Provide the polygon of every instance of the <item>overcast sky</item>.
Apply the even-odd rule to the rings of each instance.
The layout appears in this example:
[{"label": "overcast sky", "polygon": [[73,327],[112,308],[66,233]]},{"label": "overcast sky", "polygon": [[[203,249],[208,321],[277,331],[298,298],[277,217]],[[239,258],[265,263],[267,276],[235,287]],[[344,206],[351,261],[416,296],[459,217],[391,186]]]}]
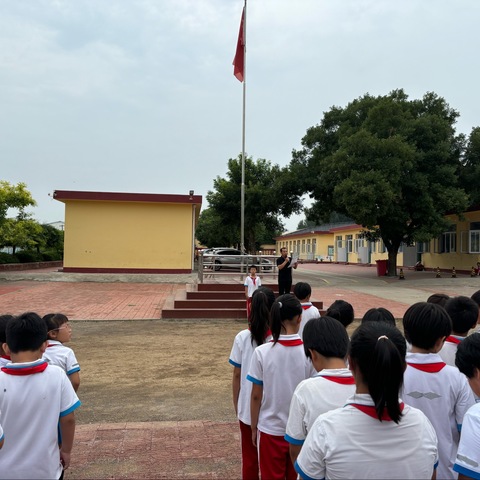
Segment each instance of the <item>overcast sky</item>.
[{"label": "overcast sky", "polygon": [[[234,77],[232,64],[244,0],[0,0],[0,179],[15,183],[25,182],[39,205],[31,211],[40,223],[64,220],[64,205],[47,196],[55,190],[78,190],[186,194],[192,189],[204,197],[218,175],[225,176],[227,161],[241,152],[242,84]],[[248,0],[247,29],[247,110],[246,153],[283,166],[290,162],[292,149],[298,148],[307,128],[318,123],[332,105],[342,106],[365,93],[379,95],[403,87],[411,98],[418,98],[428,91],[434,91],[461,113],[456,130],[468,134],[473,126],[480,126],[479,75],[480,0]],[[293,230],[302,216],[295,216],[285,222]]]}]

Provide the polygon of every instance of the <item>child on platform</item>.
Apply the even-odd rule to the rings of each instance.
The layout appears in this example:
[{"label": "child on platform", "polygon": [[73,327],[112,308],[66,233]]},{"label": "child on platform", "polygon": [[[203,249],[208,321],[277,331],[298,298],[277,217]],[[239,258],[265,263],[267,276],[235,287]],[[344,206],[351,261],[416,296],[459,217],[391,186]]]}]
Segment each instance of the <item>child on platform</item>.
[{"label": "child on platform", "polygon": [[359,326],[352,336],[348,362],[356,382],[356,392],[348,400],[345,406],[319,416],[309,432],[295,465],[297,471],[303,479],[423,479],[432,478],[437,457],[436,434],[431,424],[422,412],[402,403],[399,397],[405,366],[406,342],[398,329],[383,322],[368,322]]},{"label": "child on platform", "polygon": [[271,334],[269,325],[270,319],[270,310],[275,298],[274,290],[264,287],[260,287],[252,294],[252,306],[249,319],[249,328],[241,331],[236,335],[230,356],[229,362],[233,367],[233,376],[232,383],[234,408],[240,424],[242,455],[242,480],[257,480],[259,476],[258,455],[257,450],[252,441],[250,414],[250,401],[252,385],[245,377],[249,369],[251,358],[256,347],[270,340]]},{"label": "child on platform", "polygon": [[296,474],[289,456],[289,444],[284,438],[291,399],[295,389],[301,381],[312,376],[315,372],[311,362],[305,355],[302,341],[298,334],[302,311],[300,303],[294,295],[284,294],[277,298],[271,309],[271,328],[273,340],[256,348],[253,354],[247,379],[253,383],[251,399],[251,418],[252,440],[258,449],[260,471],[262,479],[296,479]]},{"label": "child on platform", "polygon": [[[480,403],[477,403],[468,410],[464,417],[461,436],[456,458],[453,470],[459,473],[459,478],[468,479],[480,479]],[[459,344],[456,356],[456,365],[459,369],[468,379],[470,386],[477,397],[480,397],[480,334],[474,334],[469,336]]]},{"label": "child on platform", "polygon": [[71,341],[72,333],[72,329],[67,317],[60,313],[55,314],[47,314],[42,318],[46,324],[48,332],[48,344],[43,357],[49,364],[56,365],[62,368],[65,372],[70,380],[75,391],[78,391],[80,383],[80,367],[72,349],[63,344]]},{"label": "child on platform", "polygon": [[466,337],[469,331],[476,326],[479,312],[479,307],[471,298],[464,296],[449,298],[445,305],[445,309],[449,315],[452,322],[452,333],[447,337],[443,346],[439,353],[440,356],[447,365],[455,366],[455,357],[458,346]]},{"label": "child on platform", "polygon": [[246,302],[247,318],[249,318],[252,298],[253,294],[261,285],[261,279],[256,275],[257,269],[255,265],[250,265],[249,270],[250,274],[246,278],[244,282]]},{"label": "child on platform", "polygon": [[7,324],[10,320],[14,318],[12,315],[1,315],[0,318],[0,368],[6,366],[11,360],[10,356],[6,354],[3,348],[3,345],[6,341],[6,328]]},{"label": "child on platform", "polygon": [[412,344],[412,350],[406,355],[407,367],[405,372],[402,398],[406,403],[423,411],[434,427],[438,438],[439,462],[437,477],[441,479],[453,479],[457,476],[453,471],[453,464],[455,460],[463,418],[466,412],[474,403],[474,398],[465,376],[459,372],[457,368],[447,365],[438,354],[442,347],[446,338],[450,335],[452,326],[449,315],[444,308],[436,304],[420,302],[411,306],[406,312],[403,319],[404,330],[407,340]]},{"label": "child on platform", "polygon": [[320,317],[320,313],[317,307],[312,304],[310,300],[312,291],[309,283],[303,282],[297,282],[294,288],[294,294],[300,302],[303,310],[302,317],[298,334],[303,339],[303,331],[306,323],[311,319]]},{"label": "child on platform", "polygon": [[[4,427],[5,443],[0,453],[0,479],[58,479],[63,478],[63,470],[69,467],[75,429],[75,420],[74,411],[80,406],[80,402],[63,370],[57,366],[49,364],[41,358],[47,344],[47,330],[45,322],[35,313],[29,312],[16,317],[8,323],[6,333],[6,349],[13,361],[0,371],[0,424]],[[59,418],[63,436],[63,443],[59,450],[57,431]]]},{"label": "child on platform", "polygon": [[345,364],[349,343],[349,339],[346,330],[340,322],[330,317],[312,318],[305,326],[303,340],[306,357],[311,358],[313,366],[318,373],[311,378],[303,380],[296,388],[291,401],[285,439],[290,445],[290,456],[294,464],[307,435],[317,417],[322,414],[339,407],[343,407],[348,399],[355,391],[355,381],[350,371]]}]

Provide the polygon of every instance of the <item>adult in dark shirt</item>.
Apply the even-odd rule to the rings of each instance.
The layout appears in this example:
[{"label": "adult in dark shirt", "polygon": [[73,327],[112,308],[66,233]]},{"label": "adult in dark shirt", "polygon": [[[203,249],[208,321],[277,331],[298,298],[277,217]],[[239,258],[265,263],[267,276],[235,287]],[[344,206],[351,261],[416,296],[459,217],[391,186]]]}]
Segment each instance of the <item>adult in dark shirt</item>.
[{"label": "adult in dark shirt", "polygon": [[291,257],[288,257],[287,250],[284,246],[280,250],[281,256],[277,259],[276,263],[278,268],[278,283],[279,295],[287,294],[290,293],[291,288],[292,284],[292,268],[297,268],[297,263],[291,264]]}]

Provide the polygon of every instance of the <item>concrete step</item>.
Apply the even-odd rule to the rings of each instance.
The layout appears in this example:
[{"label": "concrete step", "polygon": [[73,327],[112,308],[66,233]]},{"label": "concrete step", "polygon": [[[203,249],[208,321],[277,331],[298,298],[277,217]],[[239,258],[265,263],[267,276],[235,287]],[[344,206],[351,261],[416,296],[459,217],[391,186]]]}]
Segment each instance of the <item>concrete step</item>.
[{"label": "concrete step", "polygon": [[[203,300],[188,299],[186,300],[175,300],[174,305],[174,309],[198,309],[196,308],[205,309],[219,309],[219,299]],[[227,300],[223,299],[221,300],[222,308],[229,309],[237,309],[246,308],[246,300],[243,295],[243,298],[238,300]]]}]

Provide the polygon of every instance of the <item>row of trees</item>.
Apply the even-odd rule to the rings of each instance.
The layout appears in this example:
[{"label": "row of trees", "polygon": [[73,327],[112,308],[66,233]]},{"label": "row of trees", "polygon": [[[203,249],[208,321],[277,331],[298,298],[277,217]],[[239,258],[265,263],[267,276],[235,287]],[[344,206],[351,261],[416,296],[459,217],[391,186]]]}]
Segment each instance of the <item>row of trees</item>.
[{"label": "row of trees", "polygon": [[[36,203],[24,182],[13,185],[5,181],[0,181],[0,248],[11,248],[14,256],[18,250],[27,251],[32,251],[38,254],[42,251],[49,251],[53,254],[56,253],[61,255],[63,251],[63,233],[50,225],[40,224],[32,218],[32,214],[25,212],[26,208],[35,206]],[[7,217],[8,213],[13,209],[17,214],[13,217]],[[2,255],[3,261],[8,261],[8,255]]]},{"label": "row of trees", "polygon": [[[302,140],[302,149],[293,151],[291,163],[283,169],[265,160],[253,161],[250,157],[246,162],[246,196],[245,217],[246,247],[250,249],[280,234],[283,227],[279,217],[302,211],[302,196],[309,195],[314,204],[305,211],[307,220],[316,223],[327,221],[334,212],[349,218],[364,227],[364,237],[370,240],[382,239],[388,251],[389,274],[396,275],[396,257],[401,243],[411,244],[415,241],[427,241],[449,228],[444,213],[460,213],[470,206],[480,204],[480,128],[474,128],[469,137],[456,133],[455,124],[459,114],[435,93],[426,93],[422,99],[410,100],[403,90],[396,90],[387,95],[374,97],[368,94],[352,101],[345,107],[333,107],[324,114],[320,123],[308,129]],[[207,193],[209,208],[202,213],[196,237],[207,246],[238,243],[239,237],[240,201],[240,159],[229,159],[227,179],[216,177],[213,190]]]}]

